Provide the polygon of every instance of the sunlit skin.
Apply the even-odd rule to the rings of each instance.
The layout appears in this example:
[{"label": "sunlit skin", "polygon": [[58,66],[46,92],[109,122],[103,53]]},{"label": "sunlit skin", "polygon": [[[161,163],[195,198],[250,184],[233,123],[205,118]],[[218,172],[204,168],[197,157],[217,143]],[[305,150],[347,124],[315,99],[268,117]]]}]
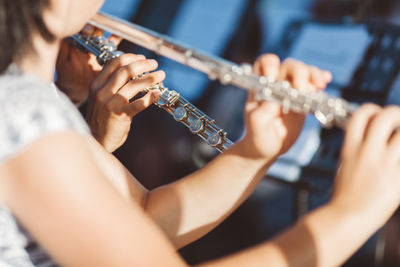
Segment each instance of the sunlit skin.
[{"label": "sunlit skin", "polygon": [[[255,101],[250,95],[245,108],[246,132],[241,140],[202,169],[174,183],[148,191],[123,167],[121,163],[92,137],[68,131],[41,137],[16,156],[0,165],[0,199],[53,258],[63,266],[187,266],[175,250],[196,240],[214,228],[238,207],[256,187],[271,164],[294,143],[302,128],[304,117],[293,113],[283,114],[278,104]],[[349,121],[342,154],[342,164],[336,181],[332,198],[328,203],[308,215],[277,238],[241,252],[204,264],[204,266],[335,266],[342,264],[379,227],[383,224],[398,206],[400,199],[399,171],[400,147],[400,134],[392,131],[400,126],[400,109],[393,107],[383,109],[373,105],[365,105]],[[37,76],[47,83],[51,83],[61,40],[81,29],[89,18],[96,13],[102,1],[53,0],[51,7],[44,12],[45,21],[57,39],[51,43],[45,42],[39,34],[34,34],[33,41],[37,54],[27,54],[18,64],[23,71]],[[141,85],[128,84],[129,77],[146,69],[155,70],[156,66],[137,55],[132,54],[115,60],[91,81],[92,87],[103,96],[94,100],[99,112],[94,112],[93,118],[107,123],[111,132],[125,133],[127,124],[113,119],[114,106],[102,113],[102,107],[115,97],[127,100],[136,93]],[[332,79],[329,73],[293,60],[282,62],[275,55],[263,55],[257,61],[254,68],[257,73],[279,79],[286,79],[299,88],[321,89]],[[153,74],[159,78],[147,82],[152,83],[163,79],[164,75]],[[129,123],[135,112],[126,112]],[[115,138],[110,147],[122,141]]]}]

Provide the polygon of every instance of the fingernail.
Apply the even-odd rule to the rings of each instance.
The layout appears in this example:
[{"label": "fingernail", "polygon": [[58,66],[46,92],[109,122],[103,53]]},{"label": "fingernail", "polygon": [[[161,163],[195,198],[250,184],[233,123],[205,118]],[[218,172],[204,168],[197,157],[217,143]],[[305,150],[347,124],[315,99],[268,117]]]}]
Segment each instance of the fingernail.
[{"label": "fingernail", "polygon": [[150,65],[154,67],[157,67],[158,65],[157,61],[153,59],[150,59],[149,62]]},{"label": "fingernail", "polygon": [[157,70],[157,75],[158,75],[160,79],[165,79],[166,75],[164,71],[160,70],[158,72]]},{"label": "fingernail", "polygon": [[157,90],[153,90],[152,92],[151,90],[152,97],[157,98],[161,95],[161,91]]},{"label": "fingernail", "polygon": [[325,80],[331,81],[332,79],[332,73],[328,71],[326,71],[325,70],[324,75]]},{"label": "fingernail", "polygon": [[94,32],[94,27],[92,25],[88,24],[86,24],[83,29],[82,28],[83,33],[88,34],[92,34],[93,30]]},{"label": "fingernail", "polygon": [[265,75],[267,76],[275,79],[278,74],[278,72],[276,68],[272,67],[267,67],[265,70]]}]

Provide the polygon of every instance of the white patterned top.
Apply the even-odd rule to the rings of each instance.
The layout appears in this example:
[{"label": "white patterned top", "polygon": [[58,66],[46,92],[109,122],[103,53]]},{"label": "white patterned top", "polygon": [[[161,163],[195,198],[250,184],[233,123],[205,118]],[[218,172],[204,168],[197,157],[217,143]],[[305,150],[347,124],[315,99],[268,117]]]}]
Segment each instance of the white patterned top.
[{"label": "white patterned top", "polygon": [[[89,130],[80,113],[64,94],[57,89],[32,76],[21,73],[17,66],[13,64],[9,68],[6,73],[0,76],[0,166],[10,159],[21,153],[33,142],[49,134],[73,129],[81,134],[87,134]],[[18,222],[8,208],[0,203],[0,267],[13,266],[58,266]]]}]

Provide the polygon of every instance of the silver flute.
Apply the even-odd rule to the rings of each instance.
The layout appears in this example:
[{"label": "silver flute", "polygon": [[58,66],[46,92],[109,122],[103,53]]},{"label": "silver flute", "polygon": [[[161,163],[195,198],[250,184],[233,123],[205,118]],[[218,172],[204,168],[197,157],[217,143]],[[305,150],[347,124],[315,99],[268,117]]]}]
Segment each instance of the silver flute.
[{"label": "silver flute", "polygon": [[[233,142],[227,138],[227,133],[215,124],[215,121],[193,105],[178,93],[175,91],[171,91],[161,83],[145,89],[144,92],[147,92],[151,90],[161,90],[161,95],[159,99],[155,104],[159,107],[165,110],[173,116],[175,120],[185,125],[192,133],[197,135],[207,142],[207,144],[215,148],[220,152],[224,151],[228,148],[233,145]],[[79,33],[72,36],[73,44],[84,52],[89,52],[95,55],[100,65],[104,65],[110,60],[123,54],[123,52],[117,50],[113,43],[109,42],[105,37],[91,36]],[[146,75],[143,74],[133,78],[135,79]]]},{"label": "silver flute", "polygon": [[359,106],[348,102],[341,98],[332,97],[321,91],[315,92],[294,89],[289,82],[285,81],[278,82],[264,76],[260,76],[253,73],[251,65],[247,64],[238,65],[223,59],[197,51],[170,38],[129,22],[125,21],[104,13],[99,13],[88,22],[94,26],[104,30],[154,52],[195,69],[208,75],[210,79],[214,80],[218,79],[221,83],[233,85],[246,90],[252,91],[259,100],[275,101],[281,104],[284,112],[293,111],[299,113],[312,113],[324,127],[329,127],[336,126],[344,128],[350,116]]}]

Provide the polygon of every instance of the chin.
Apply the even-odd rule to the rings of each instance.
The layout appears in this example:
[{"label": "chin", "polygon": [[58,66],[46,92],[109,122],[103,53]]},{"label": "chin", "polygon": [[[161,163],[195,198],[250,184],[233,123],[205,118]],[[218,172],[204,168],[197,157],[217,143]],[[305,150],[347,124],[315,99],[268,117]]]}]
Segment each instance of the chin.
[{"label": "chin", "polygon": [[[53,32],[59,33],[61,39],[62,38],[69,36],[80,31],[94,15],[98,12],[102,5],[104,1],[102,0],[69,0],[69,3],[63,2],[65,9],[67,10],[62,10],[62,5],[58,6],[61,8],[58,13],[60,16],[56,19],[60,19],[62,17],[63,22],[58,25],[62,28],[58,28],[55,25],[55,31]],[[52,25],[50,22],[48,25]]]}]

